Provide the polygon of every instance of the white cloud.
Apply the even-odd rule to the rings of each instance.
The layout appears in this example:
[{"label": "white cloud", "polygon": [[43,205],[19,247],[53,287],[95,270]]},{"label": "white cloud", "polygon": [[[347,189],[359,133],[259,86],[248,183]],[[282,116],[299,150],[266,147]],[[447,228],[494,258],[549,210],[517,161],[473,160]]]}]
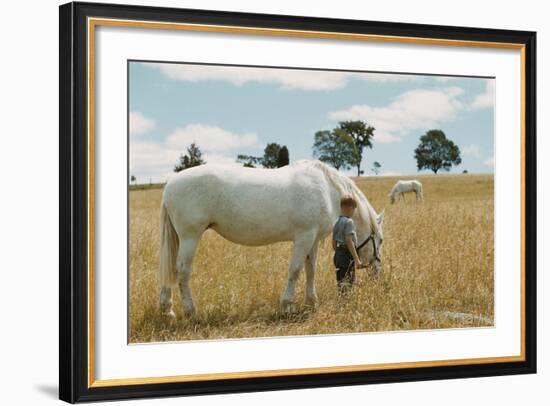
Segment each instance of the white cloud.
[{"label": "white cloud", "polygon": [[484,92],[476,96],[471,106],[472,109],[481,109],[493,107],[495,102],[495,79],[489,79],[486,83],[486,88]]},{"label": "white cloud", "polygon": [[241,167],[243,163],[240,163],[236,162],[236,156],[232,156],[232,157],[217,153],[207,152],[203,155],[205,160],[208,164],[225,165],[233,165]]},{"label": "white cloud", "polygon": [[390,104],[382,107],[375,107],[367,105],[355,105],[345,110],[337,111],[329,113],[329,118],[335,120],[363,120],[372,124],[376,128],[374,142],[387,143],[398,142],[412,130],[426,130],[436,126],[443,122],[453,119],[457,111],[463,108],[463,103],[457,98],[465,92],[461,87],[449,87],[441,90],[419,89],[405,92],[400,95]]},{"label": "white cloud", "polygon": [[470,145],[463,146],[461,149],[462,154],[468,156],[477,157],[481,157],[481,148],[479,145],[475,144],[468,144]]},{"label": "white cloud", "polygon": [[191,124],[185,127],[177,129],[167,137],[166,144],[172,148],[183,148],[195,142],[205,151],[224,151],[257,146],[258,142],[256,134],[250,133],[239,134],[228,131],[218,127],[199,124]]},{"label": "white cloud", "polygon": [[494,155],[493,157],[487,158],[484,162],[485,165],[487,166],[494,167]]},{"label": "white cloud", "polygon": [[[130,141],[130,174],[137,176],[138,183],[148,182],[150,178],[154,181],[165,181],[171,172],[179,157],[191,143],[196,142],[203,154],[203,159],[210,164],[222,164],[226,165],[235,164],[236,156],[238,149],[254,148],[259,146],[257,136],[251,133],[238,134],[218,127],[201,124],[191,124],[185,127],[176,129],[162,141],[156,142],[138,139]],[[231,156],[224,155],[227,151]]]},{"label": "white cloud", "polygon": [[146,117],[140,112],[130,112],[129,119],[129,131],[131,136],[141,135],[155,128],[156,124],[154,120]]},{"label": "white cloud", "polygon": [[138,177],[138,182],[144,182],[143,176],[153,177],[155,178],[162,175],[171,170],[176,163],[180,153],[184,151],[166,148],[163,144],[149,141],[130,141],[130,173]]},{"label": "white cloud", "polygon": [[321,71],[290,69],[243,67],[229,66],[196,65],[182,64],[167,64],[157,63],[147,65],[158,69],[171,79],[185,81],[195,82],[209,80],[225,81],[238,86],[251,82],[275,84],[286,90],[297,89],[311,91],[318,91],[339,89],[345,87],[351,78],[357,78],[362,80],[384,82],[416,80],[416,76],[412,75],[368,73]]}]

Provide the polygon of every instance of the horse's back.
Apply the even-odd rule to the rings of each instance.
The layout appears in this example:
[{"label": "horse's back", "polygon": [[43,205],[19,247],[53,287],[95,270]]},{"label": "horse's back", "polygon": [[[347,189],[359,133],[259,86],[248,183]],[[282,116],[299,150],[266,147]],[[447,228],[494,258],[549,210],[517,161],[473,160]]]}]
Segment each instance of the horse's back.
[{"label": "horse's back", "polygon": [[394,187],[405,186],[410,186],[414,185],[422,187],[422,183],[415,179],[413,180],[398,180],[396,183]]},{"label": "horse's back", "polygon": [[207,164],[185,170],[172,177],[166,186],[164,195],[167,200],[176,197],[179,203],[180,197],[186,200],[201,199],[214,199],[219,196],[228,199],[238,199],[243,202],[249,199],[258,200],[266,200],[276,196],[287,198],[288,193],[282,193],[292,190],[291,186],[295,183],[294,172],[285,168],[274,169],[252,168]]},{"label": "horse's back", "polygon": [[250,245],[262,244],[269,240],[292,240],[294,231],[310,227],[314,223],[321,221],[321,216],[329,210],[328,194],[326,182],[318,171],[308,171],[298,166],[288,166],[276,169],[250,168],[230,166],[203,165],[198,167],[187,169],[172,177],[165,187],[163,201],[174,222],[182,228],[188,228],[201,231],[205,228],[212,228],[228,239]]}]

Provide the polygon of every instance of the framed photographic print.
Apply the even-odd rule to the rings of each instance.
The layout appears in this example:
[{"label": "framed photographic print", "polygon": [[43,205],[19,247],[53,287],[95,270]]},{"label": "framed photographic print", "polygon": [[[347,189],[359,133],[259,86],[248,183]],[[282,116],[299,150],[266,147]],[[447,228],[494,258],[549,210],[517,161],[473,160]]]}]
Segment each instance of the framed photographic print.
[{"label": "framed photographic print", "polygon": [[535,32],[86,3],[70,3],[60,7],[60,397],[68,402],[316,387],[528,373],[536,372],[536,279]]}]

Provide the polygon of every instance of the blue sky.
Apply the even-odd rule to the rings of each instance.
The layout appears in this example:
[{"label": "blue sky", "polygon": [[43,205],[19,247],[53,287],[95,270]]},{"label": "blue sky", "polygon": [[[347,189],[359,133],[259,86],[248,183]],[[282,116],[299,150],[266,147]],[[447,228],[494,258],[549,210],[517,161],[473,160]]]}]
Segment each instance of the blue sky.
[{"label": "blue sky", "polygon": [[130,171],[140,183],[166,180],[179,156],[193,140],[199,145],[208,163],[235,164],[237,153],[261,156],[267,142],[276,142],[289,148],[291,162],[300,159],[312,159],[313,138],[316,131],[334,128],[340,120],[362,120],[375,127],[373,149],[365,149],[363,163],[364,175],[371,175],[372,162],[377,161],[382,165],[381,175],[405,175],[418,173],[413,155],[420,136],[430,129],[442,129],[461,149],[463,163],[450,172],[492,173],[494,157],[494,79],[443,77],[378,73],[337,72],[304,70],[138,62],[130,62],[129,74]]}]

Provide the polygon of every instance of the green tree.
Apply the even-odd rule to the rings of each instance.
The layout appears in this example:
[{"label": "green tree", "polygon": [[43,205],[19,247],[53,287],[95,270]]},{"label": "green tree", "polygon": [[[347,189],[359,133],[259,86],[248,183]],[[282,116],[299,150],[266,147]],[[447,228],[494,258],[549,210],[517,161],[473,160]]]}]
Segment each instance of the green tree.
[{"label": "green tree", "polygon": [[[282,148],[279,144],[275,143],[268,143],[264,150],[264,154],[262,157],[258,157],[247,155],[239,154],[237,157],[237,162],[242,163],[246,167],[256,167],[258,164],[266,168],[277,168],[279,161],[279,154]],[[288,155],[288,149],[287,151],[287,157]]]},{"label": "green tree", "polygon": [[263,157],[261,163],[263,167],[268,168],[278,168],[278,158],[281,147],[278,143],[268,143],[265,148]]},{"label": "green tree", "polygon": [[364,148],[372,148],[372,140],[374,136],[375,128],[362,121],[343,121],[339,122],[338,129],[344,132],[352,139],[355,145],[355,161],[354,165],[357,169],[357,176],[359,176],[363,173],[361,169],[361,164],[363,157]]},{"label": "green tree", "polygon": [[262,157],[256,157],[247,155],[239,154],[237,157],[237,162],[242,163],[244,167],[247,167],[254,168],[258,165],[260,165],[262,161]]},{"label": "green tree", "polygon": [[131,175],[130,179],[131,183],[135,183],[136,181],[136,177],[133,175]]},{"label": "green tree", "polygon": [[447,138],[442,130],[433,129],[428,131],[420,137],[420,143],[414,152],[418,170],[427,169],[433,171],[436,175],[439,170],[449,171],[452,166],[461,164],[460,150],[454,142]]},{"label": "green tree", "polygon": [[330,131],[326,130],[316,131],[314,138],[313,151],[314,157],[327,164],[332,166],[338,170],[341,169],[348,169],[354,165],[356,161],[356,154],[353,142],[346,138],[346,134],[336,130]]},{"label": "green tree", "polygon": [[373,166],[371,170],[376,174],[374,175],[378,175],[380,171],[381,165],[379,162],[375,161],[374,163],[373,161]]},{"label": "green tree", "polygon": [[187,149],[187,154],[181,154],[177,163],[174,168],[174,172],[179,172],[185,169],[201,165],[206,163],[202,158],[202,153],[194,141]]},{"label": "green tree", "polygon": [[283,145],[279,151],[277,161],[277,167],[281,167],[289,165],[289,152],[287,147]]}]

